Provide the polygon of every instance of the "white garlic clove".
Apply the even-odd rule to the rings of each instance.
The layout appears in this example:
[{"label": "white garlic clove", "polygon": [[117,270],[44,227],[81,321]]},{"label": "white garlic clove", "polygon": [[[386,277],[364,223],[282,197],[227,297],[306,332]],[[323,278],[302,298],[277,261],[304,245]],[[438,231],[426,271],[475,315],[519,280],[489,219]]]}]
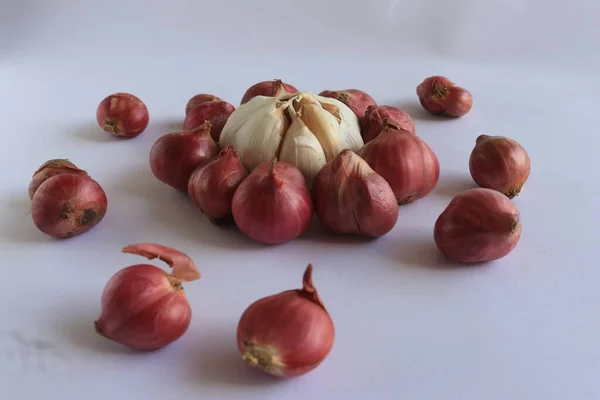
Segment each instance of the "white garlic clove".
[{"label": "white garlic clove", "polygon": [[365,145],[361,135],[359,121],[357,116],[350,108],[340,101],[336,99],[321,96],[317,96],[317,99],[325,109],[335,116],[339,123],[339,137],[342,139],[343,147],[355,151],[357,151]]},{"label": "white garlic clove", "polygon": [[331,160],[345,147],[339,131],[340,124],[334,116],[320,106],[308,104],[301,108],[298,114],[307,127],[314,135],[321,145],[327,161]]},{"label": "white garlic clove", "polygon": [[326,163],[326,157],[320,143],[314,134],[310,131],[302,120],[296,115],[295,111],[290,110],[292,122],[286,134],[282,144],[279,156],[279,160],[295,165],[303,174],[306,180],[308,187],[311,188],[314,178],[320,170]]},{"label": "white garlic clove", "polygon": [[235,148],[244,166],[250,171],[262,162],[269,161],[276,156],[282,139],[289,126],[288,120],[284,114],[285,105],[282,105],[278,98],[263,96],[256,96],[246,103],[239,106],[235,112],[231,114],[221,134],[219,143],[220,149],[230,145]]}]

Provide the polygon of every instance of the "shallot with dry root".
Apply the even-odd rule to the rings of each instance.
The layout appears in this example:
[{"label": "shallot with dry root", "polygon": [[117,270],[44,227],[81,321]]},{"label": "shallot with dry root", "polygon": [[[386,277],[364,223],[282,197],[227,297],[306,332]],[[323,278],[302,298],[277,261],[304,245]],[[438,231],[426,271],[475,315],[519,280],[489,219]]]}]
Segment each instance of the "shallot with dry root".
[{"label": "shallot with dry root", "polygon": [[255,84],[248,88],[244,94],[240,103],[243,104],[255,97],[258,96],[279,97],[284,95],[289,94],[297,93],[298,91],[295,87],[278,79],[268,81],[263,81]]},{"label": "shallot with dry root", "polygon": [[363,91],[356,89],[346,89],[344,90],[326,90],[318,94],[320,96],[332,98],[342,102],[352,110],[360,121],[362,121],[369,106],[376,107],[377,105],[376,101],[368,94]]},{"label": "shallot with dry root", "polygon": [[220,100],[218,101],[207,101],[200,104],[191,109],[184,119],[183,128],[185,130],[193,130],[198,128],[208,121],[211,123],[211,128],[210,133],[214,141],[218,142],[222,131],[230,115],[235,111],[235,107],[231,104],[225,101]]},{"label": "shallot with dry root", "polygon": [[406,112],[398,108],[391,106],[384,105],[382,106],[369,106],[361,124],[361,134],[365,143],[367,143],[375,138],[383,131],[385,127],[391,124],[397,126],[397,128],[413,133],[415,133],[415,124],[411,116]]},{"label": "shallot with dry root", "polygon": [[140,243],[124,247],[123,252],[142,256],[151,260],[157,258],[167,263],[172,269],[171,274],[156,266],[148,264],[137,264],[124,268],[112,276],[104,288],[101,299],[101,314],[94,324],[96,332],[107,339],[138,350],[157,350],[172,343],[184,335],[191,322],[192,311],[183,288],[183,283],[199,280],[201,275],[197,267],[189,256],[173,248],[153,243]]},{"label": "shallot with dry root", "polygon": [[217,145],[211,136],[210,132],[212,126],[210,122],[206,122],[202,125],[193,131],[187,131],[175,132],[164,135],[155,142],[150,151],[150,163],[151,169],[156,178],[162,182],[176,189],[187,192],[189,179],[192,174],[197,168],[205,165],[218,155],[219,150]]},{"label": "shallot with dry root", "polygon": [[509,198],[513,198],[518,195],[529,176],[530,172],[530,158],[524,148],[516,141],[507,137],[499,136],[480,135],[477,139],[469,160],[469,167],[471,175],[475,182],[481,187],[493,189],[505,194]]},{"label": "shallot with dry root", "polygon": [[309,264],[304,273],[302,289],[289,290],[260,299],[251,304],[243,313],[238,324],[237,333],[237,345],[244,361],[253,366],[258,367],[272,375],[284,378],[296,377],[305,374],[319,366],[329,354],[334,344],[335,330],[333,321],[325,307],[313,283],[312,275],[313,267]]},{"label": "shallot with dry root", "polygon": [[105,131],[119,137],[128,138],[132,138],[137,136],[145,130],[149,122],[149,113],[147,108],[143,101],[136,96],[128,93],[115,93],[102,100],[97,109],[96,116],[98,125]]},{"label": "shallot with dry root", "polygon": [[520,214],[513,202],[500,192],[485,188],[476,188],[461,192],[455,197],[437,219],[434,228],[434,239],[438,248],[448,260],[464,263],[474,263],[490,261],[502,258],[511,252],[516,246],[520,238],[522,230],[520,219]]},{"label": "shallot with dry root", "polygon": [[431,148],[421,138],[410,132],[388,124],[377,137],[366,144],[358,153],[369,165],[372,169],[384,178],[390,185],[400,205],[409,204],[428,195],[433,191],[439,180],[440,170],[438,158]]},{"label": "shallot with dry root", "polygon": [[455,85],[455,83],[442,76],[433,76],[425,79],[418,87],[416,91],[421,104],[425,110],[434,115],[445,115],[453,117],[461,117],[468,113],[471,109],[473,104],[473,98],[470,92],[464,88]]},{"label": "shallot with dry root", "polygon": [[312,191],[315,212],[323,225],[334,232],[344,234],[353,234],[374,237],[378,237],[387,233],[395,226],[399,213],[399,207],[393,191],[389,184],[355,153],[350,150],[343,150],[336,158],[325,165],[317,175],[314,181]]},{"label": "shallot with dry root", "polygon": [[272,161],[262,163],[251,172],[247,178],[243,180],[234,193],[232,204],[232,213],[234,220],[240,231],[255,241],[265,244],[277,244],[286,242],[302,235],[308,228],[312,219],[313,207],[311,197],[303,174],[293,165],[274,159]]}]

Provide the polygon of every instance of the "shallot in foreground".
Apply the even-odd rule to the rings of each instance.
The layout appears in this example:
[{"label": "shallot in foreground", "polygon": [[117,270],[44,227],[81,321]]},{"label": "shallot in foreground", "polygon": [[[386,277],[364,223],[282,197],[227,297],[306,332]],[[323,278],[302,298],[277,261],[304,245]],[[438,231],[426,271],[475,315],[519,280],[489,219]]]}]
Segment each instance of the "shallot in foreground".
[{"label": "shallot in foreground", "polygon": [[28,190],[30,199],[32,199],[38,187],[45,181],[53,176],[65,173],[87,176],[87,171],[78,168],[75,164],[66,159],[53,159],[47,161],[38,168],[33,175]]},{"label": "shallot in foreground", "polygon": [[504,194],[511,199],[519,194],[530,173],[530,159],[524,148],[516,141],[506,137],[496,136],[480,135],[477,139],[469,161],[469,167],[471,175],[474,180],[479,186],[496,190]]},{"label": "shallot in foreground", "polygon": [[95,331],[110,340],[138,350],[155,350],[166,346],[183,336],[190,324],[192,311],[183,289],[182,283],[200,279],[201,275],[193,261],[185,254],[173,248],[153,243],[140,243],[124,247],[123,252],[142,256],[151,259],[158,258],[168,264],[172,269],[170,274],[158,267],[148,264],[139,264],[126,267],[112,276],[103,291],[101,301],[102,310],[99,317],[95,322]]},{"label": "shallot in foreground", "polygon": [[511,252],[516,246],[521,236],[522,228],[520,221],[520,213],[511,200],[501,193],[492,189],[482,188],[465,190],[457,195],[437,219],[434,230],[434,239],[438,248],[448,260],[464,263],[473,263],[490,261],[502,258]]},{"label": "shallot in foreground", "polygon": [[251,304],[244,312],[238,324],[237,333],[237,344],[244,361],[265,371],[274,376],[288,378],[303,375],[319,366],[329,354],[334,344],[335,334],[334,324],[315,288],[312,279],[313,266],[309,264],[304,273],[302,289],[286,291],[263,298]]}]

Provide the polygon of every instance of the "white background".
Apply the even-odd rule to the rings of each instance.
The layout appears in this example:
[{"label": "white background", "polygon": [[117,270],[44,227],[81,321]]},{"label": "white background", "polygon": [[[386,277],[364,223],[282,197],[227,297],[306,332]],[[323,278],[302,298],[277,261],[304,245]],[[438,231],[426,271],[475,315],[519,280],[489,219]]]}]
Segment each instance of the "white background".
[{"label": "white background", "polygon": [[[370,0],[238,1],[103,1],[99,2],[8,0],[0,8],[0,252],[3,261],[0,282],[0,399],[308,399],[550,399],[600,399],[600,328],[599,201],[599,31],[600,9],[591,1]],[[236,232],[213,227],[187,200],[151,176],[147,152],[160,135],[179,128],[188,98],[199,92],[213,93],[237,105],[246,88],[259,80],[281,78],[303,90],[362,88],[381,103],[403,107],[415,117],[418,134],[436,151],[441,163],[441,179],[433,195],[402,209],[396,228],[386,236],[372,242],[333,237],[316,227],[302,238],[278,247],[260,247]],[[519,141],[530,153],[533,173],[515,202],[522,214],[523,236],[517,248],[502,260],[476,267],[456,267],[444,261],[433,244],[433,222],[455,194],[474,185],[468,171],[468,157],[478,134],[506,135]],[[104,284],[118,269],[144,260],[120,253],[121,246],[142,241],[154,241],[181,249],[196,259],[204,278],[185,286],[195,315],[183,339],[158,352],[137,354],[95,335],[93,328]],[[315,283],[335,322],[338,336],[332,353],[318,369],[300,378],[279,382],[241,362],[235,344],[236,323],[246,306],[262,296],[297,287],[307,262],[315,264]],[[108,215],[92,232],[69,240],[53,240],[38,232],[30,219],[27,187],[32,173],[49,158],[69,158],[100,182],[109,197]],[[150,108],[151,124],[141,136],[130,141],[116,140],[95,126],[95,107],[107,94],[124,90],[140,96]],[[416,102],[415,89],[423,77],[443,74],[472,91],[475,105],[467,117],[451,121],[427,116]]]}]

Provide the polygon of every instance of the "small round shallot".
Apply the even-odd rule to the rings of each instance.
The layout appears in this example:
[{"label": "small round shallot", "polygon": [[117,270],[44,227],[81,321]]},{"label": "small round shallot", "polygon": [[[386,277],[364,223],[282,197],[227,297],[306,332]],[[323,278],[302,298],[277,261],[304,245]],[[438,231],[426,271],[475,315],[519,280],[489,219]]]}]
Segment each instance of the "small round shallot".
[{"label": "small round shallot", "polygon": [[42,164],[35,173],[34,173],[29,186],[28,191],[30,199],[32,199],[35,192],[41,184],[51,177],[59,174],[68,173],[87,176],[87,172],[78,168],[75,164],[66,159],[51,159]]},{"label": "small round shallot", "polygon": [[244,94],[240,103],[243,104],[247,102],[251,99],[257,96],[279,97],[284,95],[289,94],[297,93],[298,91],[295,87],[289,84],[285,83],[279,79],[268,81],[263,81],[255,84],[249,88],[247,90]]},{"label": "small round shallot", "polygon": [[436,115],[445,115],[453,117],[461,117],[468,113],[471,109],[473,104],[473,97],[469,91],[461,87],[456,86],[453,82],[446,78],[441,76],[432,76],[424,80],[417,88],[417,94],[424,109],[430,113]]},{"label": "small round shallot", "polygon": [[369,106],[376,107],[377,105],[376,101],[368,94],[363,91],[356,89],[346,89],[336,91],[326,90],[320,93],[319,96],[333,98],[340,101],[349,107],[355,114],[360,121],[362,121]]},{"label": "small round shallot", "polygon": [[185,112],[186,116],[195,106],[202,104],[206,102],[215,101],[221,101],[222,99],[214,95],[210,94],[198,94],[190,98],[190,99],[186,105]]},{"label": "small round shallot", "polygon": [[469,162],[470,173],[474,180],[479,186],[496,190],[504,194],[511,199],[519,194],[530,173],[530,158],[524,148],[516,141],[507,137],[497,136],[480,135],[476,140],[476,144],[471,154]]},{"label": "small round shallot", "polygon": [[37,228],[43,233],[56,238],[69,238],[87,232],[98,224],[104,217],[107,210],[107,198],[105,192],[97,182],[87,175],[81,175],[69,173],[64,173],[50,177],[41,184],[34,193],[31,204],[32,219]]},{"label": "small round shallot", "polygon": [[98,125],[105,131],[119,137],[128,138],[136,137],[144,131],[148,125],[149,121],[149,113],[145,104],[137,97],[128,93],[115,93],[102,100],[97,109],[96,115]]},{"label": "small round shallot", "polygon": [[522,228],[520,221],[520,213],[511,200],[498,191],[485,188],[477,188],[464,191],[458,194],[436,220],[434,231],[434,239],[438,248],[448,260],[464,263],[475,263],[495,260],[503,257],[510,253],[516,246],[521,236]]},{"label": "small round shallot", "polygon": [[235,107],[229,103],[224,101],[209,101],[195,106],[186,116],[183,125],[183,130],[193,130],[198,128],[208,121],[211,123],[211,128],[210,133],[214,141],[218,142],[222,131],[230,115],[235,111]]},{"label": "small round shallot", "polygon": [[365,143],[367,143],[379,135],[387,125],[393,124],[398,128],[415,134],[415,124],[411,116],[406,112],[396,107],[383,105],[384,106],[370,106],[367,110],[361,125],[361,134]]}]

